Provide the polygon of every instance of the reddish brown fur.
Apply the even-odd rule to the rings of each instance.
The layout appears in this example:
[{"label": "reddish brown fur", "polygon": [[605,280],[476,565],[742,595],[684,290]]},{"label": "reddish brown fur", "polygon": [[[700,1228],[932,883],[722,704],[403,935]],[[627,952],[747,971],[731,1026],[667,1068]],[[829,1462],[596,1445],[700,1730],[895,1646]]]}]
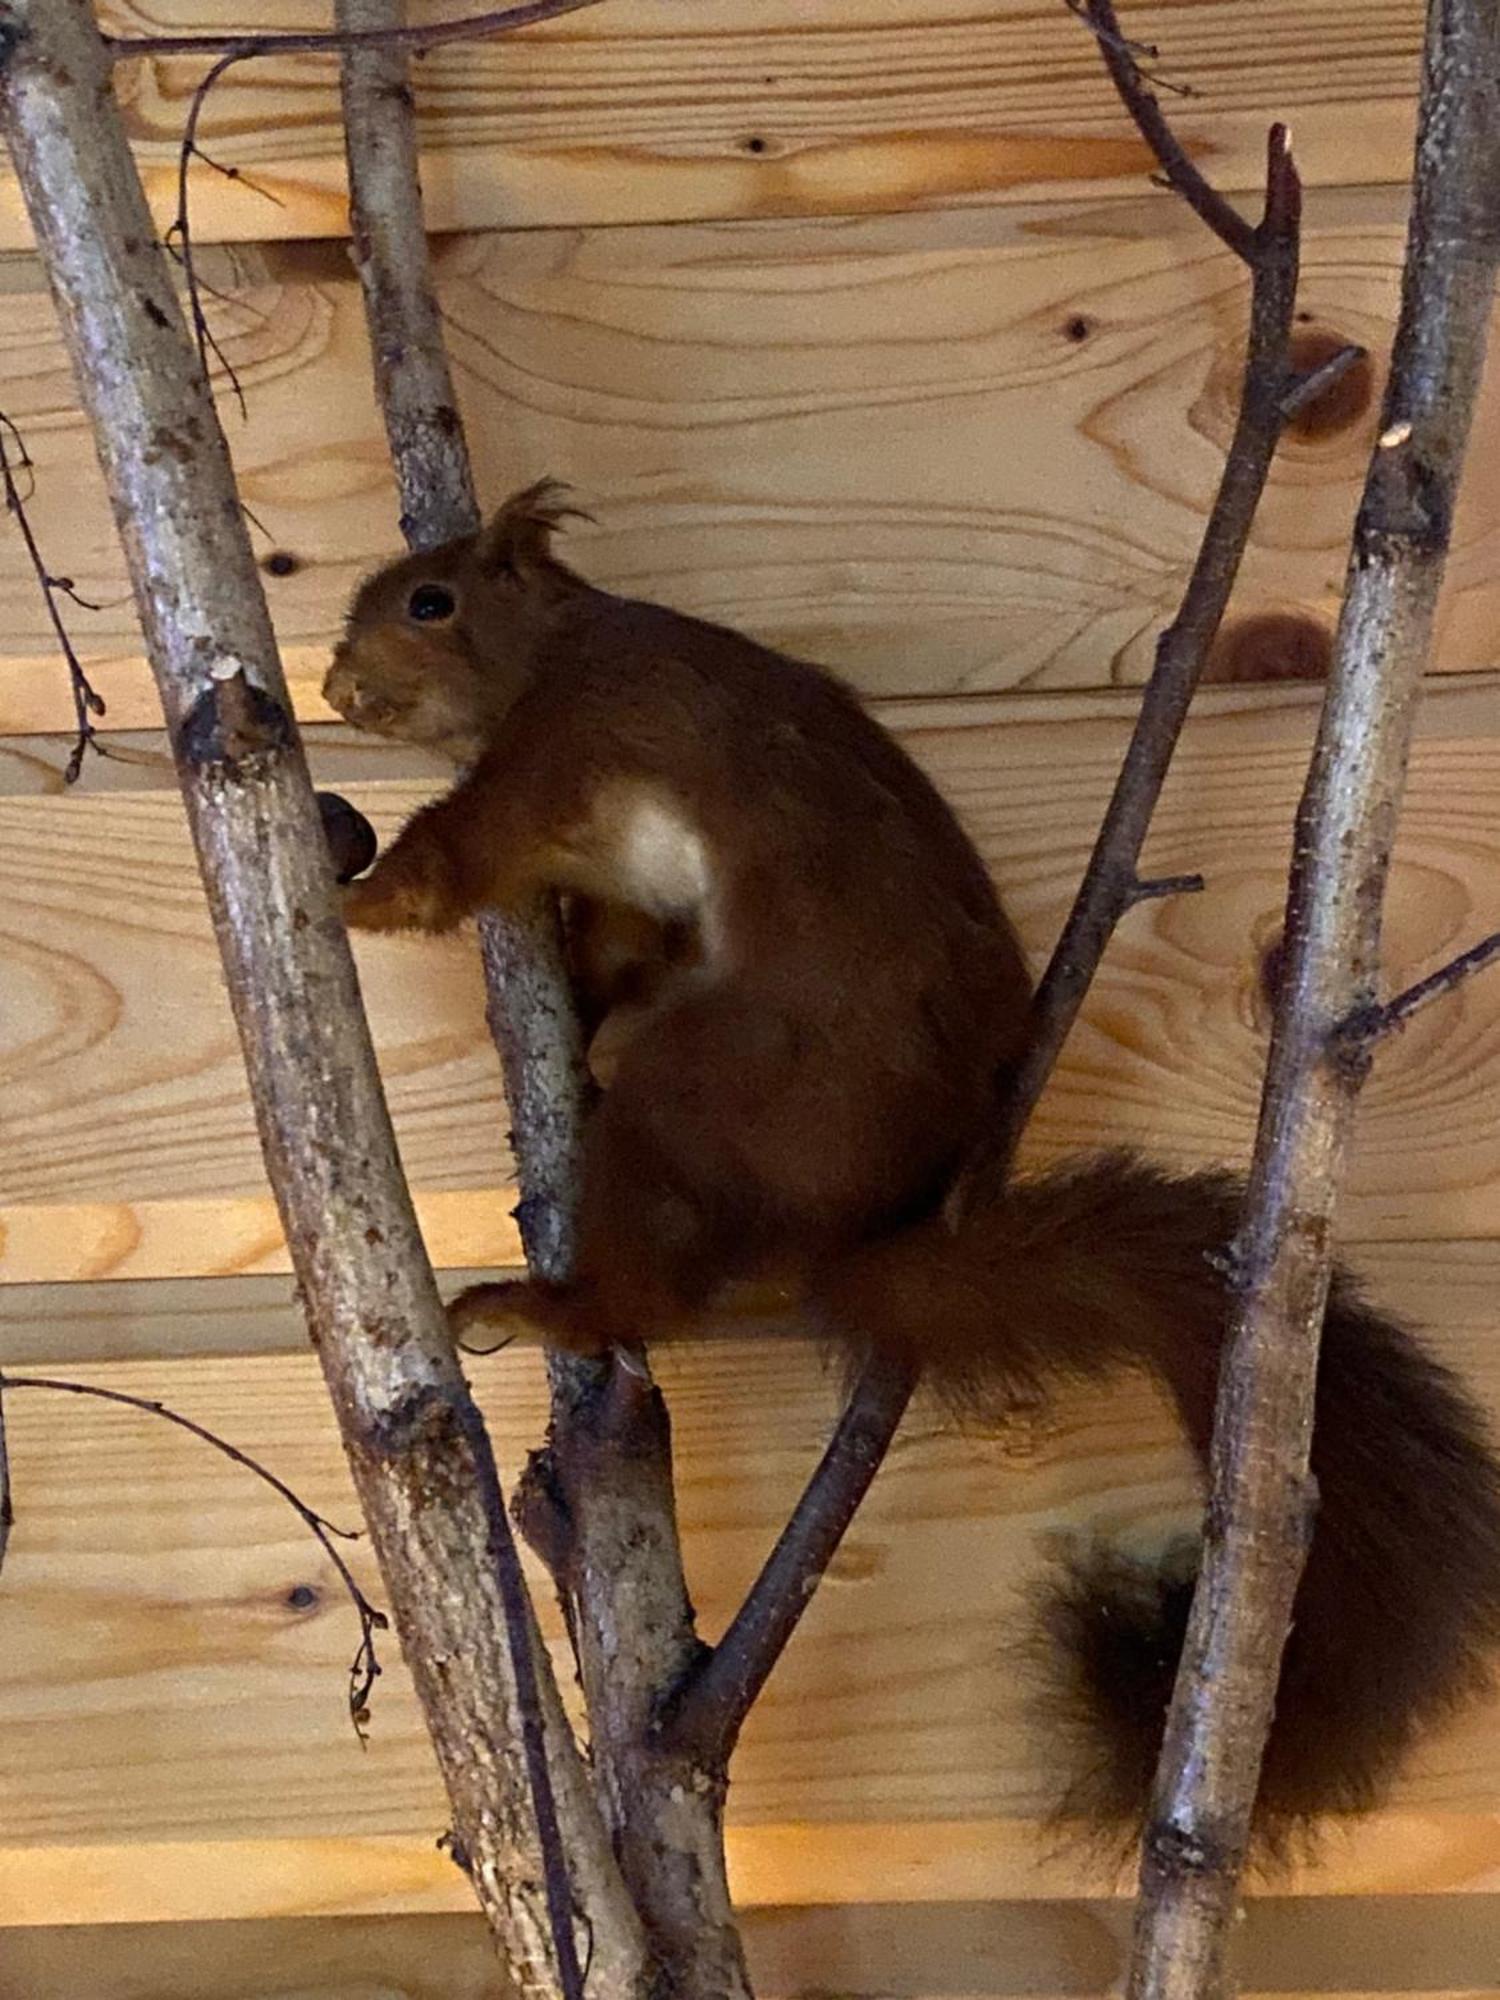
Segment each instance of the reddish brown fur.
[{"label": "reddish brown fur", "polygon": [[[576,1284],[479,1286],[456,1305],[460,1327],[520,1312],[560,1341],[586,1348],[683,1329],[726,1281],[771,1271],[798,1275],[825,1327],[851,1354],[871,1345],[913,1357],[953,1405],[999,1419],[1012,1399],[1122,1366],[1148,1368],[1168,1385],[1201,1452],[1210,1422],[1224,1299],[1208,1253],[1231,1235],[1238,1192],[1214,1175],[1175,1182],[1123,1160],[1021,1187],[950,1235],[933,1209],[949,1175],[991,1117],[997,1084],[1023,1030],[1030,986],[1018,947],[978,856],[929,782],[836,680],[724,629],[593,589],[552,557],[548,535],[561,510],[550,488],[513,499],[476,539],[390,565],[360,591],[328,679],[329,698],[356,722],[443,748],[472,767],[451,793],[416,816],[347,902],[352,924],[446,929],[480,907],[513,905],[549,886],[581,900],[573,932],[611,1085],[586,1129]],[[1363,1307],[1341,1277],[1327,1319],[1314,1461],[1323,1497],[1262,1792],[1263,1838],[1319,1810],[1367,1804],[1420,1728],[1479,1686],[1500,1631],[1500,1481],[1475,1408],[1406,1332]],[[1088,1806],[1106,1820],[1138,1810],[1149,1777],[1185,1613],[1187,1582],[1107,1558],[1075,1568],[1047,1610],[1090,1741]],[[452,613],[414,622],[415,591],[436,584],[452,594]]]}]

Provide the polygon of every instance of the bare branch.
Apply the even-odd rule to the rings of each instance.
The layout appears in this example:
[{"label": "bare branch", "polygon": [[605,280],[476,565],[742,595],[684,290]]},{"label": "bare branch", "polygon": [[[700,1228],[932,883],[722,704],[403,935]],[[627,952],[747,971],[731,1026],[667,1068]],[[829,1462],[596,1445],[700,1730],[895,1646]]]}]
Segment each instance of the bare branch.
[{"label": "bare branch", "polygon": [[1235,1255],[1229,1330],[1214,1427],[1204,1553],[1146,1835],[1128,1992],[1132,2000],[1195,2000],[1222,1993],[1259,1769],[1315,1499],[1308,1468],[1320,1334],[1330,1278],[1330,1222],[1366,1062],[1350,1059],[1339,1028],[1373,1001],[1385,883],[1435,603],[1446,560],[1454,501],[1480,379],[1500,244],[1500,14],[1489,0],[1429,0],[1413,196],[1400,314],[1382,423],[1362,498],[1316,747],[1297,819],[1278,991],[1255,1156]]},{"label": "bare branch", "polygon": [[[340,31],[357,40],[343,55],[341,81],[353,241],[375,363],[376,387],[401,496],[402,531],[413,548],[432,547],[477,527],[478,511],[428,267],[408,57],[402,49],[369,45],[368,32],[403,24],[406,0],[338,0],[336,17]],[[534,1615],[499,1487],[492,1496],[507,1638],[522,1717],[524,1746],[543,1865],[544,1887],[563,2000],[581,2000],[583,1979],[575,1938],[566,1846],[551,1785],[538,1679],[551,1668],[534,1644]]]},{"label": "bare branch", "polygon": [[[0,1375],[0,1391],[36,1389],[96,1400],[159,1417],[214,1448],[233,1463],[249,1471],[281,1497],[313,1535],[334,1568],[356,1612],[360,1625],[361,1641],[350,1668],[349,1712],[362,1743],[369,1719],[368,1701],[380,1669],[374,1635],[389,1628],[386,1616],[369,1601],[333,1540],[359,1540],[358,1532],[337,1528],[305,1503],[289,1485],[258,1460],[209,1429],[158,1400],[72,1380],[6,1372]],[[0,1435],[0,1524],[9,1529],[9,1472]]]},{"label": "bare branch", "polygon": [[4,1383],[0,1377],[0,1572],[2,1574],[15,1517],[9,1460],[7,1431],[3,1397]]},{"label": "bare branch", "polygon": [[1239,413],[1221,478],[1180,610],[1161,635],[1132,736],[1081,886],[1033,1002],[1032,1028],[993,1147],[961,1177],[949,1213],[990,1197],[1002,1184],[1022,1131],[1065,1042],[1114,930],[1138,896],[1138,859],[1179,735],[1230,597],[1282,429],[1299,263],[1301,189],[1283,126],[1269,134],[1267,184],[1262,224],[1255,233],[1250,324]]},{"label": "bare branch", "polygon": [[[88,748],[106,755],[92,719],[106,714],[106,703],[93,687],[73,645],[57,601],[60,595],[84,609],[98,609],[79,596],[70,578],[54,576],[44,561],[29,519],[26,501],[15,475],[18,469],[33,470],[33,463],[14,421],[0,412],[0,474],[6,506],[20,532],[68,672],[76,723],[75,741],[65,769],[65,782],[72,785],[79,777]],[[9,445],[14,445],[17,456],[13,463]]]},{"label": "bare branch", "polygon": [[1359,1059],[1379,1041],[1405,1026],[1407,1021],[1433,1001],[1457,989],[1464,982],[1500,958],[1500,932],[1495,932],[1384,1003],[1371,1003],[1356,1009],[1334,1030],[1335,1039],[1348,1057]]},{"label": "bare branch", "polygon": [[1201,893],[1206,888],[1204,877],[1197,872],[1171,876],[1132,880],[1127,892],[1127,907],[1133,908],[1142,902],[1174,898],[1181,895]]},{"label": "bare branch", "polygon": [[[553,1354],[550,1442],[528,1470],[521,1494],[547,1493],[546,1542],[586,1697],[598,1791],[626,1880],[666,1982],[675,1993],[749,1995],[742,1954],[729,1898],[723,1850],[723,1769],[706,1772],[651,1742],[651,1727],[664,1693],[683,1677],[699,1653],[677,1534],[667,1413],[640,1355],[601,1365]],[[403,533],[414,548],[427,547],[472,530],[477,520],[471,474],[428,266],[407,58],[366,42],[344,64],[344,100],[355,240],[382,410],[400,492]],[[487,916],[480,925],[490,1024],[502,1062],[521,1192],[518,1216],[531,1270],[562,1280],[570,1270],[579,1137],[591,1094],[562,957],[556,907],[549,899],[523,921]],[[400,21],[402,0],[340,0],[339,26],[359,31]]]},{"label": "bare branch", "polygon": [[136,36],[105,37],[105,45],[112,60],[193,55],[226,56],[236,61],[247,57],[345,53],[355,49],[420,52],[457,41],[490,39],[597,4],[599,0],[524,0],[524,4],[468,15],[446,22],[376,29],[353,34],[344,31]]},{"label": "bare branch", "polygon": [[[224,443],[108,86],[109,64],[90,11],[67,0],[13,0],[0,56],[0,112],[116,513],[147,646],[160,689],[248,1070],[264,1153],[322,1367],[478,1897],[525,1994],[554,1995],[557,1980],[523,1748],[526,1725],[504,1636],[504,1586],[495,1555],[504,1520],[491,1450],[454,1353],[397,1154],[346,937],[334,906],[331,869]],[[600,2000],[640,2000],[647,1978],[644,1948],[607,1843],[590,1835],[587,1773],[559,1718],[548,1734],[552,1781],[576,1844],[568,1855],[575,1900],[596,1936],[593,1989]]]},{"label": "bare branch", "polygon": [[662,1719],[662,1739],[710,1764],[727,1764],[743,1724],[793,1633],[886,1456],[916,1386],[916,1371],[874,1358],[866,1364],[808,1487],[729,1628]]},{"label": "bare branch", "polygon": [[1197,168],[1167,122],[1139,64],[1135,46],[1123,35],[1111,0],[1067,0],[1072,11],[1081,15],[1095,35],[1104,61],[1126,109],[1158,161],[1165,184],[1182,196],[1213,232],[1245,263],[1254,266],[1258,255],[1256,231]]},{"label": "bare branch", "polygon": [[1368,358],[1366,349],[1356,344],[1345,344],[1317,366],[1292,380],[1281,400],[1282,418],[1289,421],[1301,413],[1336,385],[1351,368]]},{"label": "bare branch", "polygon": [[[995,1126],[950,1191],[945,1213],[955,1225],[969,1206],[994,1198],[1004,1187],[1020,1137],[1053,1068],[1115,928],[1135,902],[1203,887],[1197,875],[1142,881],[1137,871],[1144,840],[1178,737],[1230,595],[1282,428],[1299,261],[1301,189],[1284,128],[1270,130],[1263,221],[1253,230],[1191,169],[1188,184],[1201,190],[1193,205],[1237,253],[1252,260],[1251,317],[1239,418],[1181,609],[1161,637],[1130,744],[1080,890],[1035,997],[1026,1047]],[[900,1370],[872,1361],[856,1385],[838,1431],[744,1607],[713,1654],[681,1691],[667,1725],[673,1742],[732,1745],[748,1709],[794,1630],[894,1436],[915,1384]],[[1141,79],[1107,0],[1086,0],[1088,16],[1122,93],[1166,163],[1185,158]]]}]

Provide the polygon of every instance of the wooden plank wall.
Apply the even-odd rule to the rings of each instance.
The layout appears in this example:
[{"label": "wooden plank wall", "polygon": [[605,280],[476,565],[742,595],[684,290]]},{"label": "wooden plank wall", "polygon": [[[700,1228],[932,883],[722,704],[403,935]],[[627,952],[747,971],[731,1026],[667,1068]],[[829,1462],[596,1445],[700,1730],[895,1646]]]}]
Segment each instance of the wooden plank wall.
[{"label": "wooden plank wall", "polygon": [[[463,409],[489,496],[548,471],[571,480],[594,515],[572,553],[598,579],[739,625],[846,670],[964,812],[1040,960],[1078,876],[1160,625],[1179,595],[1227,438],[1246,303],[1242,274],[1145,176],[1086,36],[1059,0],[613,0],[506,45],[434,54],[419,70],[428,198]],[[434,1847],[442,1806],[400,1663],[389,1660],[365,1754],[340,1717],[350,1621],[319,1559],[273,1496],[147,1419],[16,1394],[9,1419],[21,1511],[0,1598],[0,1997],[498,1995],[462,1883]],[[33,519],[49,561],[99,607],[73,619],[130,762],[97,763],[65,791],[67,691],[15,536],[0,537],[0,1352],[168,1401],[255,1451],[335,1518],[353,1505],[314,1369],[304,1351],[197,884],[104,501],[12,184],[0,175],[0,398],[36,460]],[[1134,1387],[1075,1398],[987,1442],[914,1418],[753,1723],[735,1771],[732,1863],[764,1992],[1096,1995],[1118,1978],[1128,1917],[1123,1884],[1042,1835],[1055,1783],[1016,1651],[1029,1587],[1049,1558],[1097,1526],[1143,1542],[1191,1514],[1195,1487],[1170,1421]],[[1125,11],[1195,94],[1173,108],[1185,138],[1227,187],[1254,194],[1267,119],[1290,116],[1309,189],[1302,351],[1360,339],[1377,360],[1282,449],[1213,674],[1151,836],[1152,871],[1203,870],[1203,897],[1138,909],[1115,944],[1032,1140],[1034,1159],[1127,1140],[1178,1164],[1244,1159],[1266,1033],[1259,964],[1276,933],[1289,836],[1397,294],[1420,0],[1178,0]],[[434,765],[334,727],[316,689],[350,583],[394,544],[394,508],[351,271],[331,65],[311,59],[241,67],[211,101],[203,143],[244,177],[195,177],[216,329],[247,394],[231,436],[316,767],[388,830],[441,780]],[[1391,1806],[1251,1904],[1245,1974],[1256,1993],[1459,1995],[1500,1990],[1500,1704],[1428,1744]],[[1362,1268],[1500,1408],[1494,1322],[1500,1260],[1500,984],[1436,1005],[1383,1055],[1367,1096],[1342,1228]],[[1391,894],[1389,977],[1405,984],[1500,920],[1500,392],[1481,412]],[[364,940],[359,955],[405,1158],[444,1282],[515,1257],[502,1107],[469,945]],[[834,1397],[810,1353],[739,1333],[668,1357],[693,1584],[710,1632],[729,1614],[827,1429]],[[164,220],[194,61],[126,66],[119,85]],[[475,1365],[509,1469],[543,1421],[534,1354]],[[227,0],[108,7],[121,33],[244,26]],[[318,25],[309,0],[271,0],[254,26]]]}]

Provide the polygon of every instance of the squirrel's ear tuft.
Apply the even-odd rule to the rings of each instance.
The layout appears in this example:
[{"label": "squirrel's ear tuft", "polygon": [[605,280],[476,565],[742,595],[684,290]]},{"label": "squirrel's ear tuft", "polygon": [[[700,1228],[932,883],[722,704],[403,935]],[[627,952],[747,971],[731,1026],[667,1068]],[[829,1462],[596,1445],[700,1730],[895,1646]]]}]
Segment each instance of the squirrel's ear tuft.
[{"label": "squirrel's ear tuft", "polygon": [[519,576],[548,564],[553,531],[566,519],[592,520],[591,516],[567,502],[568,489],[562,483],[545,478],[508,498],[481,528],[476,548],[481,569],[496,574],[509,570]]}]

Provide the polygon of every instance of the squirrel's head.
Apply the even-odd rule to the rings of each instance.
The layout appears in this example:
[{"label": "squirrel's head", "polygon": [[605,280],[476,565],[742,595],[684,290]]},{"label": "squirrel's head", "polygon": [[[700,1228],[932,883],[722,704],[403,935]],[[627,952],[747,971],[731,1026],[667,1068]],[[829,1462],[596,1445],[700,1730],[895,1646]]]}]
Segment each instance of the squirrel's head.
[{"label": "squirrel's head", "polygon": [[580,589],[579,579],[551,555],[551,536],[559,521],[580,511],[565,504],[562,487],[543,481],[509,498],[478,532],[428,553],[396,559],[364,581],[353,600],[323,688],[325,700],[356,727],[435,749],[462,764],[474,760],[528,682],[539,645],[562,599]]}]

